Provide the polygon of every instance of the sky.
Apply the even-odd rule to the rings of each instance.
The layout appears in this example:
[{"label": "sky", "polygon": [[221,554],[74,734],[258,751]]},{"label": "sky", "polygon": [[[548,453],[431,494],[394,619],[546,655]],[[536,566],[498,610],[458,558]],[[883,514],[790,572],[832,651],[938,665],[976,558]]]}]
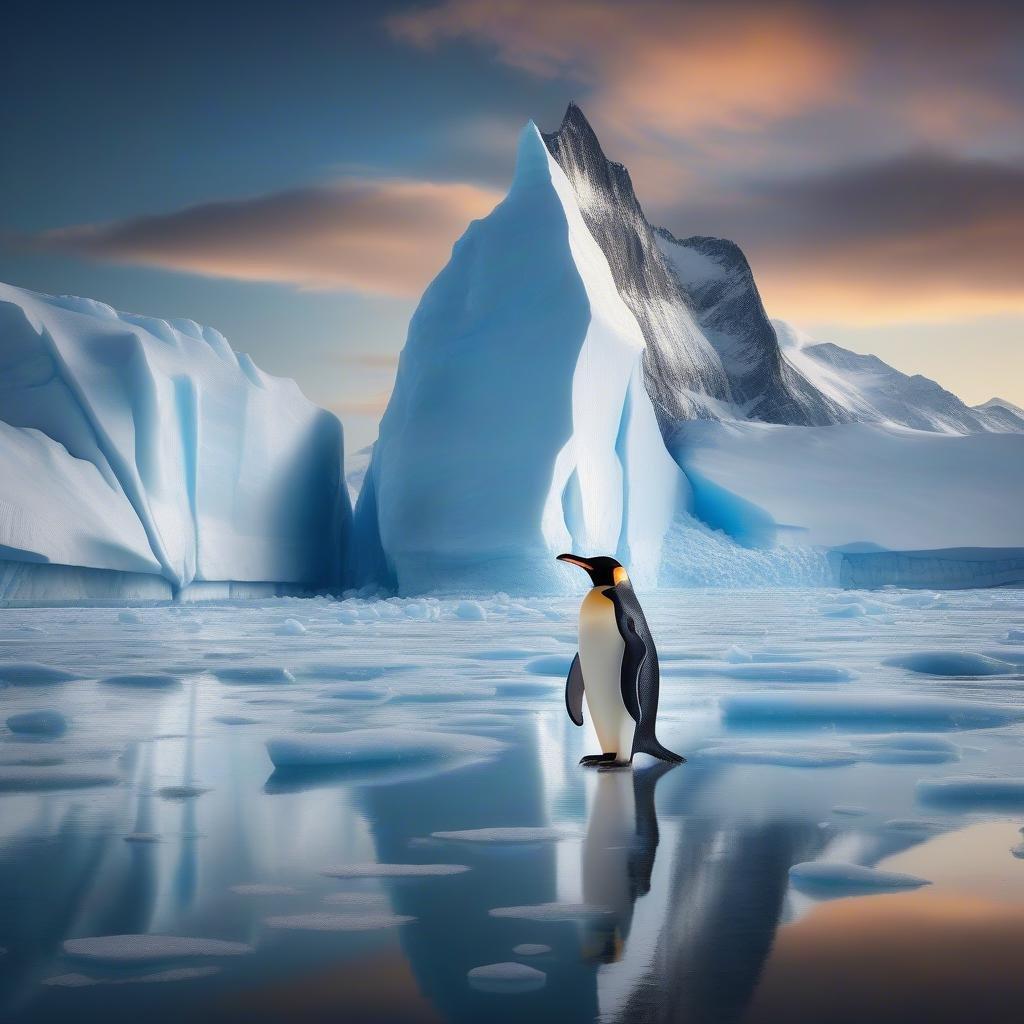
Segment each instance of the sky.
[{"label": "sky", "polygon": [[769,314],[789,320],[814,337],[878,355],[905,372],[926,374],[974,405],[996,395],[1024,404],[1024,3],[973,1],[667,2],[599,0],[427,0],[413,3],[51,2],[12,0],[0,47],[0,280],[43,292],[88,295],[129,311],[212,323],[267,371],[296,378],[309,397],[343,418],[350,451],[373,442],[415,304],[470,220],[487,214],[509,187],[518,132],[532,118],[543,131],[556,129],[569,99],[579,102],[611,158],[627,164],[648,219],[681,237],[705,233],[734,239],[748,255]]}]

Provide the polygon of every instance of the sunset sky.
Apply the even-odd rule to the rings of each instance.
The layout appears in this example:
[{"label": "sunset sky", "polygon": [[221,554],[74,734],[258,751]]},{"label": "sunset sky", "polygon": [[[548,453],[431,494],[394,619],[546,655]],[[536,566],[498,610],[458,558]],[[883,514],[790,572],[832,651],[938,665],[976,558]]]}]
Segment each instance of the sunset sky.
[{"label": "sunset sky", "polygon": [[352,448],[371,442],[391,386],[409,315],[470,219],[487,214],[509,185],[517,133],[529,119],[553,130],[570,98],[582,105],[610,157],[627,164],[648,218],[678,235],[711,234],[734,238],[747,252],[769,312],[822,339],[878,355],[905,371],[925,373],[973,404],[997,395],[1024,405],[1024,4],[1007,2],[617,3],[612,0],[453,0],[413,3],[27,3],[15,0],[1,36],[0,280],[42,291],[89,295],[130,311],[210,322],[269,371],[295,377],[310,397],[342,415]]}]

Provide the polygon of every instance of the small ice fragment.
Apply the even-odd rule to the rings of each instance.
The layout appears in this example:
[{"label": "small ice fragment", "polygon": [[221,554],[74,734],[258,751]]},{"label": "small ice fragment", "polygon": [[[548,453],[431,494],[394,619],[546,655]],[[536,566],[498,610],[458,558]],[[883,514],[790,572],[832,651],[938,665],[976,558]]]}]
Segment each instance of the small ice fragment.
[{"label": "small ice fragment", "polygon": [[298,895],[301,891],[291,886],[259,883],[232,885],[229,890],[237,895],[254,896]]},{"label": "small ice fragment", "polygon": [[146,963],[211,956],[238,956],[253,952],[253,947],[244,943],[217,939],[145,934],[120,934],[73,939],[63,942],[64,953],[79,960],[113,965]]},{"label": "small ice fragment", "polygon": [[263,921],[269,927],[278,929],[308,931],[343,932],[368,931],[396,927],[414,921],[414,917],[402,915],[384,914],[335,914],[323,912],[313,912],[304,914],[269,917]]},{"label": "small ice fragment", "polygon": [[1008,629],[1005,639],[1007,643],[1019,643],[1024,644],[1024,629]]},{"label": "small ice fragment", "polygon": [[287,618],[277,631],[281,635],[298,636],[306,633],[307,629],[297,620],[293,618]]},{"label": "small ice fragment", "polygon": [[157,790],[157,794],[164,799],[180,801],[195,798],[209,792],[209,789],[193,785],[178,785],[163,787]]},{"label": "small ice fragment", "polygon": [[375,907],[379,908],[388,904],[387,896],[380,892],[361,892],[344,891],[326,894],[323,898],[324,904],[367,907]]},{"label": "small ice fragment", "polygon": [[866,807],[856,805],[837,805],[832,808],[832,813],[837,815],[854,817],[867,815],[869,813]]},{"label": "small ice fragment", "polygon": [[484,844],[528,844],[562,840],[574,834],[564,829],[544,827],[496,827],[471,830],[455,831],[439,831],[431,833],[433,838],[438,839]]},{"label": "small ice fragment", "polygon": [[27,685],[44,684],[69,681],[77,678],[73,673],[60,669],[34,662],[5,662],[0,664],[0,683],[7,683],[13,685]]},{"label": "small ice fragment", "polygon": [[223,715],[214,716],[213,720],[222,724],[233,726],[253,724],[257,724],[258,720],[244,716],[227,714]]},{"label": "small ice fragment", "polygon": [[924,651],[886,658],[883,664],[904,668],[917,673],[941,676],[985,676],[1009,674],[1013,671],[1013,665],[982,655],[968,652],[954,651]]},{"label": "small ice fragment", "polygon": [[879,870],[847,862],[813,861],[795,864],[789,870],[789,877],[795,888],[810,892],[828,891],[834,893],[852,893],[916,888],[931,884],[929,880],[908,874]]},{"label": "small ice fragment", "polygon": [[551,902],[541,904],[492,908],[488,915],[495,917],[520,919],[541,922],[571,922],[585,920],[607,916],[610,912],[607,908],[583,903],[559,902]]},{"label": "small ice fragment", "polygon": [[12,733],[21,734],[59,736],[67,730],[67,719],[59,712],[47,708],[19,713],[9,716],[5,722]]},{"label": "small ice fragment", "polygon": [[524,669],[529,674],[558,677],[566,677],[570,668],[573,658],[556,655],[550,655],[535,658],[525,664]]},{"label": "small ice fragment", "polygon": [[126,977],[94,977],[73,973],[52,977],[41,983],[48,986],[73,988],[97,985],[116,985],[137,983],[149,984],[191,980],[210,976],[221,972],[221,968],[213,965],[208,966],[170,969],[153,973]]},{"label": "small ice fragment", "polygon": [[543,955],[551,951],[551,947],[545,944],[533,943],[523,943],[514,947],[513,951],[516,955],[523,956],[536,956]]},{"label": "small ice fragment", "polygon": [[406,877],[426,877],[455,875],[469,871],[469,867],[464,865],[439,863],[431,864],[394,864],[364,863],[335,866],[322,870],[321,874],[328,877],[341,878]]},{"label": "small ice fragment", "polygon": [[469,985],[479,991],[500,994],[513,994],[539,990],[545,986],[547,977],[545,973],[527,965],[514,962],[505,962],[476,967],[468,972]]},{"label": "small ice fragment", "polygon": [[459,602],[455,609],[455,614],[457,618],[469,621],[482,621],[487,619],[487,612],[480,603],[475,601],[464,600]]},{"label": "small ice fragment", "polygon": [[126,624],[142,624],[143,620],[141,614],[132,610],[123,610],[118,613],[117,619],[119,623]]},{"label": "small ice fragment", "polygon": [[175,688],[181,685],[181,678],[175,675],[163,673],[139,673],[114,675],[103,678],[101,682],[110,685],[130,688],[153,689],[168,689]]},{"label": "small ice fragment", "polygon": [[246,666],[244,667],[227,667],[215,669],[214,674],[221,682],[230,683],[290,683],[295,681],[291,672],[280,666]]},{"label": "small ice fragment", "polygon": [[753,661],[753,655],[741,648],[735,645],[730,647],[724,656],[723,660],[730,663],[741,663]]},{"label": "small ice fragment", "polygon": [[864,606],[858,603],[850,603],[824,610],[822,614],[827,617],[836,618],[855,618],[863,616],[865,612]]}]

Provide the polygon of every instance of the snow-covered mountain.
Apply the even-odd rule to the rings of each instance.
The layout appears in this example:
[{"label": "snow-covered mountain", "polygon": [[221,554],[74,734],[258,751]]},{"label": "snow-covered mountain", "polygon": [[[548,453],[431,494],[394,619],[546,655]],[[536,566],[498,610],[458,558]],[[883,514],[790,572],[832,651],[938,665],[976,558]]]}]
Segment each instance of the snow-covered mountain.
[{"label": "snow-covered mountain", "polygon": [[0,284],[0,600],[64,597],[165,597],[182,592],[222,594],[272,590],[280,585],[316,586],[336,581],[351,508],[343,484],[343,442],[340,421],[307,401],[293,381],[271,377],[233,350],[219,332],[186,320],[167,321],[124,313],[90,299],[48,296]]},{"label": "snow-covered mountain", "polygon": [[643,378],[645,339],[636,317],[617,291],[609,264],[586,223],[572,185],[531,122],[521,134],[514,179],[508,194],[489,216],[473,223],[455,246],[451,260],[429,287],[411,321],[396,380],[356,510],[353,532],[356,581],[395,584],[401,592],[471,587],[541,592],[565,577],[552,555],[563,550],[617,552],[628,559],[637,579],[650,585],[658,579],[664,538],[685,494],[685,480],[665,448]]},{"label": "snow-covered mountain", "polygon": [[1024,413],[1002,400],[996,399],[977,407],[969,407],[958,397],[927,377],[902,373],[876,356],[855,353],[832,343],[814,341],[785,321],[773,320],[786,359],[837,405],[845,410],[850,420],[897,424],[921,430],[958,434],[1024,431]]},{"label": "snow-covered mountain", "polygon": [[733,242],[699,237],[682,240],[649,224],[634,193],[628,169],[607,159],[593,130],[577,105],[571,103],[557,132],[543,135],[545,144],[572,184],[583,218],[607,260],[620,296],[635,316],[645,337],[645,382],[667,435],[676,421],[700,418],[754,418],[770,422],[816,424],[844,422],[848,415],[784,361],[744,255]]}]

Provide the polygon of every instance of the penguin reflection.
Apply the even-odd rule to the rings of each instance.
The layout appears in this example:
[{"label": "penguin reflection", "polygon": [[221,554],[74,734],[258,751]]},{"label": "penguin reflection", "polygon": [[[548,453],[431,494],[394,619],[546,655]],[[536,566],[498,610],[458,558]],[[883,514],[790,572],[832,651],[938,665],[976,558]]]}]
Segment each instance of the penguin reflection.
[{"label": "penguin reflection", "polygon": [[600,770],[597,774],[597,789],[590,809],[581,860],[581,876],[584,904],[607,909],[606,913],[590,920],[584,928],[583,955],[590,961],[609,963],[620,960],[629,934],[636,900],[649,891],[659,836],[654,794],[658,779],[676,766],[667,762],[660,762],[643,771]]}]

